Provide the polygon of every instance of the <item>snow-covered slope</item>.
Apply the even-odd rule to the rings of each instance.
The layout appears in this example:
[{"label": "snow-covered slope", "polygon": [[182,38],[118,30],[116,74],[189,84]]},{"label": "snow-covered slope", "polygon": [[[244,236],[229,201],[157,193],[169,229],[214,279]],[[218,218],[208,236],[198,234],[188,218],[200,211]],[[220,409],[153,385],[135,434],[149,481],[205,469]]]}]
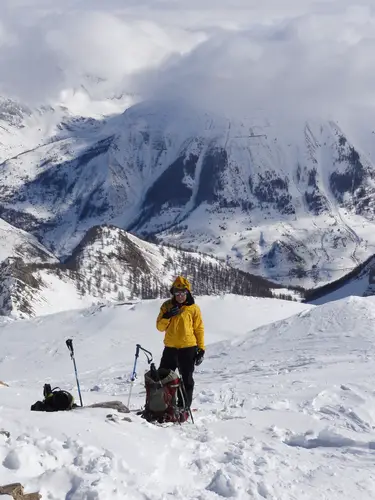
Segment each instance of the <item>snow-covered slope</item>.
[{"label": "snow-covered slope", "polygon": [[[17,385],[28,386],[29,382],[38,383],[45,377],[51,377],[59,384],[64,384],[64,377],[68,376],[69,384],[74,384],[74,373],[70,373],[70,359],[66,360],[65,337],[74,339],[78,367],[80,372],[95,371],[98,367],[97,353],[109,360],[113,368],[108,376],[112,379],[112,374],[127,376],[131,371],[136,343],[140,343],[153,352],[156,359],[161,354],[163,335],[156,330],[156,318],[164,298],[125,304],[97,305],[75,311],[68,311],[28,320],[6,320],[0,327],[0,337],[4,343],[4,349],[0,362],[1,379],[12,385],[18,380]],[[205,323],[207,345],[230,338],[235,334],[244,334],[250,330],[270,322],[285,318],[300,311],[310,310],[313,306],[289,301],[231,295],[218,296],[195,297],[201,308]],[[22,378],[16,374],[14,363],[18,359],[30,360],[40,358],[44,362]],[[242,320],[239,325],[232,317],[235,310],[241,310]],[[82,379],[82,391],[89,391],[91,387],[89,378],[85,383]],[[140,360],[140,370],[146,369],[145,360]],[[29,336],[29,341],[21,343],[22,336]],[[233,331],[233,321],[237,326]],[[120,384],[127,384],[125,379]]]},{"label": "snow-covered slope", "polygon": [[90,229],[72,254],[64,263],[37,263],[19,258],[9,258],[0,265],[0,314],[24,318],[84,307],[98,302],[146,299],[160,297],[168,297],[170,286],[177,275],[182,274],[189,278],[196,294],[215,294],[232,292],[237,294],[267,297],[278,296],[282,298],[294,295],[296,299],[300,299],[299,293],[283,289],[274,284],[256,276],[232,268],[226,264],[210,256],[146,242],[114,226],[97,226]]},{"label": "snow-covered slope", "polygon": [[[375,298],[353,298],[314,307],[290,302],[228,296],[221,298],[199,298],[205,321],[207,350],[205,360],[195,373],[195,424],[161,428],[148,424],[133,413],[126,415],[130,420],[105,419],[109,411],[97,408],[53,414],[29,412],[30,405],[41,396],[44,382],[59,385],[77,395],[73,367],[64,340],[73,338],[79,378],[85,405],[104,400],[120,400],[127,404],[136,343],[150,349],[158,363],[162,347],[162,336],[154,327],[161,300],[153,300],[132,305],[70,312],[29,321],[9,321],[0,325],[0,338],[5,349],[0,360],[0,375],[10,386],[1,389],[0,426],[11,433],[10,439],[0,435],[0,484],[21,481],[27,492],[39,490],[43,497],[59,500],[96,498],[105,499],[212,499],[216,498],[312,500],[318,498],[334,500],[372,499],[375,483],[372,461],[375,444],[373,386],[375,346],[373,336]],[[130,408],[135,409],[144,403],[143,374],[147,368],[146,359],[140,356]]]},{"label": "snow-covered slope", "polygon": [[42,245],[38,241],[35,237],[28,233],[11,225],[2,219],[0,219],[0,263],[10,257],[14,257],[22,259],[28,262],[40,262],[51,263],[59,261],[53,254]]},{"label": "snow-covered slope", "polygon": [[11,158],[16,159],[18,155],[28,152],[32,152],[36,148],[49,141],[58,130],[59,124],[67,114],[67,111],[60,107],[54,107],[47,105],[37,108],[31,108],[17,101],[0,96],[0,163]]},{"label": "snow-covered slope", "polygon": [[365,296],[375,295],[375,256],[372,256],[340,279],[320,287],[305,292],[305,300],[309,303],[315,305],[320,305],[331,301],[338,300],[352,296],[366,297]]},{"label": "snow-covered slope", "polygon": [[20,259],[11,258],[4,261],[0,266],[0,315],[16,318],[26,318],[80,308],[91,305],[97,301],[93,295],[87,295],[80,293],[79,280],[77,274],[59,264],[35,264],[25,263]]},{"label": "snow-covered slope", "polygon": [[101,120],[65,117],[59,129],[46,138],[43,145],[8,159],[1,165],[2,187],[0,198],[4,217],[36,235],[58,255],[68,255],[89,228],[95,225],[110,222],[142,236],[152,234],[163,241],[214,254],[240,268],[286,284],[296,284],[312,287],[341,277],[374,252],[374,166],[360,145],[333,122],[308,123],[290,138],[280,125],[264,117],[257,116],[234,120],[195,109],[179,102],[143,102],[130,108],[125,113]]}]

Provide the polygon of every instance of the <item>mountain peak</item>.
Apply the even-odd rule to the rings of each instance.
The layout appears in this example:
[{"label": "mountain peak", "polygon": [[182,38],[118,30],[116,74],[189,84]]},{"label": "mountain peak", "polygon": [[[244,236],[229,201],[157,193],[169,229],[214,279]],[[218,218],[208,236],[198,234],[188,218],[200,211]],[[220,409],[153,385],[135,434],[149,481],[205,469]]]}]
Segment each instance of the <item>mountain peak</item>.
[{"label": "mountain peak", "polygon": [[305,123],[292,141],[279,127],[257,113],[251,118],[237,120],[190,108],[184,103],[153,101],[138,103],[123,114],[99,120],[64,119],[64,125],[41,145],[3,163],[3,181],[0,199],[3,218],[32,233],[60,258],[70,254],[90,227],[111,223],[144,238],[156,238],[161,242],[181,245],[187,249],[212,254],[238,268],[283,284],[313,287],[335,280],[367,258],[373,241],[374,197],[374,165],[336,124],[328,122]]}]

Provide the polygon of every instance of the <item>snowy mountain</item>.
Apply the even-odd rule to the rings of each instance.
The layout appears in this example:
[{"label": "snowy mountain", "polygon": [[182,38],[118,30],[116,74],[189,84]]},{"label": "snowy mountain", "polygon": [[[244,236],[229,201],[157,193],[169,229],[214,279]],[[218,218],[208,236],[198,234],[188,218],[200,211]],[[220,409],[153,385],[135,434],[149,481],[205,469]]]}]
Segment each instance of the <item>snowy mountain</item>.
[{"label": "snowy mountain", "polygon": [[[11,99],[0,96],[0,161],[2,162],[11,158],[15,159],[18,155],[29,152],[47,142],[53,137],[57,130],[59,124],[67,114],[67,111],[60,107],[44,106],[40,108],[31,108]],[[9,178],[8,182],[12,181]]]},{"label": "snowy mountain", "polygon": [[282,283],[314,287],[341,277],[373,253],[375,241],[374,222],[374,166],[365,153],[333,122],[307,124],[290,139],[283,129],[260,115],[240,121],[195,110],[176,102],[144,102],[128,109],[122,114],[100,120],[66,116],[48,111],[45,116],[53,123],[41,144],[6,158],[1,165],[0,209],[2,217],[12,224],[32,233],[58,256],[68,256],[87,230],[98,224],[111,223],[143,237],[156,237],[161,241],[212,254],[239,268]]},{"label": "snowy mountain", "polygon": [[[374,0],[207,1],[39,0],[1,0],[0,13],[0,500],[251,500],[373,500],[375,489],[375,340],[375,141]],[[158,366],[165,339],[155,324],[162,302],[170,296],[171,281],[180,273],[189,279],[204,322],[205,348],[203,363],[193,369],[195,382],[191,419],[180,424],[153,425],[139,417],[147,396],[143,378],[151,363],[136,346],[150,350]],[[70,391],[81,407],[54,413],[30,411],[33,403],[42,400],[44,383]],[[125,408],[125,413],[103,403],[114,400]],[[67,348],[66,339],[74,341],[75,358]],[[25,494],[9,494],[19,482]]]},{"label": "snowy mountain", "polygon": [[114,226],[96,226],[90,229],[71,255],[64,263],[57,262],[49,263],[25,262],[24,258],[9,258],[0,263],[0,314],[15,317],[25,318],[85,307],[98,303],[134,301],[159,297],[169,297],[170,284],[180,273],[190,278],[193,288],[194,294],[207,295],[229,293],[258,296],[300,297],[298,293],[283,289],[279,286],[268,281],[233,268],[210,256],[146,242]]},{"label": "snowy mountain", "polygon": [[305,291],[305,300],[309,303],[316,305],[320,305],[335,300],[339,300],[351,296],[356,296],[363,297],[375,295],[375,256],[371,256],[371,257],[341,278],[335,281],[314,289]]},{"label": "snowy mountain", "polygon": [[58,259],[48,250],[40,244],[37,238],[28,233],[9,224],[2,219],[0,219],[0,262],[1,262],[9,257],[16,257],[29,262],[42,262],[49,263],[58,262]]},{"label": "snowy mountain", "polygon": [[[206,354],[204,362],[195,371],[194,422],[163,428],[145,422],[133,411],[145,404],[143,376],[148,367],[145,357],[140,356],[130,403],[131,412],[125,416],[113,410],[114,418],[107,418],[108,409],[87,407],[92,403],[118,399],[127,406],[136,342],[152,351],[157,365],[160,358],[163,337],[154,327],[161,300],[153,300],[131,305],[68,312],[28,321],[4,321],[0,326],[2,353],[0,360],[0,376],[10,386],[1,388],[0,427],[11,436],[0,435],[0,485],[21,481],[27,493],[37,491],[45,498],[81,500],[91,498],[103,500],[127,498],[137,500],[141,498],[188,500],[221,498],[310,500],[320,498],[335,500],[372,499],[375,481],[373,462],[375,436],[373,379],[375,350],[373,334],[375,298],[353,298],[318,306],[274,300],[227,296],[199,298],[206,329]],[[64,341],[73,338],[79,380],[85,408],[52,414],[29,411],[31,404],[42,398],[43,383],[49,383],[71,391],[78,400],[74,369]]]}]

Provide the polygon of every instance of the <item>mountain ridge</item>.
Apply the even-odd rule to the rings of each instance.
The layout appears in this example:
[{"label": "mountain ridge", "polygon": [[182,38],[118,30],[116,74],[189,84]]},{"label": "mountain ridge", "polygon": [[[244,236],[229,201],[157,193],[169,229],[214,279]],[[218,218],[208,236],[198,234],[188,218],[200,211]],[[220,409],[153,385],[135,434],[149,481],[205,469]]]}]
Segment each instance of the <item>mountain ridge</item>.
[{"label": "mountain ridge", "polygon": [[0,264],[0,315],[27,318],[72,309],[87,307],[96,303],[117,303],[164,297],[168,297],[171,283],[177,275],[183,274],[191,280],[195,295],[219,295],[225,293],[253,296],[278,297],[293,300],[300,298],[300,290],[285,289],[264,279],[233,268],[213,257],[193,252],[188,252],[173,247],[146,242],[117,227],[108,225],[92,227],[69,257],[62,262],[26,262],[21,258],[9,257]]},{"label": "mountain ridge", "polygon": [[59,258],[67,257],[90,227],[110,223],[143,238],[178,245],[187,249],[215,255],[233,266],[282,284],[312,288],[337,279],[366,259],[375,247],[374,219],[375,169],[368,157],[352,143],[335,122],[308,123],[297,132],[293,144],[279,126],[263,117],[234,120],[171,102],[143,102],[128,109],[122,114],[100,120],[65,116],[41,145],[1,164],[3,185],[0,195],[0,214],[10,223],[32,233]]}]

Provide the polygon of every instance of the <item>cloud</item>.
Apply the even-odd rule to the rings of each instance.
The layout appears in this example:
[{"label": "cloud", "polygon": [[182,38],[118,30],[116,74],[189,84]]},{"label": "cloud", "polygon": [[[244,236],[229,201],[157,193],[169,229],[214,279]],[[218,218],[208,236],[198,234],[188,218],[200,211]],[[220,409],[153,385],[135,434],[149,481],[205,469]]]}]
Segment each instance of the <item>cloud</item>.
[{"label": "cloud", "polygon": [[329,117],[346,116],[351,109],[370,109],[374,106],[375,72],[372,60],[375,47],[375,13],[370,1],[354,7],[350,0],[333,0],[326,2],[291,0],[264,0],[260,3],[254,0],[192,0],[188,6],[184,0],[166,0],[125,3],[121,0],[66,0],[56,7],[56,0],[2,0],[0,4],[0,93],[15,97],[28,104],[56,102],[72,103],[74,98],[90,107],[127,92],[154,99],[182,98],[193,106],[208,108],[220,113],[242,116],[251,114],[256,108],[268,115],[286,116],[290,120],[312,116]]},{"label": "cloud", "polygon": [[162,61],[165,56],[171,52],[171,41],[165,31],[160,27],[150,22],[144,21],[135,21],[131,23],[124,22],[109,13],[94,12],[86,14],[82,19],[66,19],[63,25],[57,29],[49,31],[46,36],[46,41],[64,63],[78,74],[92,74],[99,77],[118,80],[124,76],[148,67],[153,67]]},{"label": "cloud", "polygon": [[3,21],[0,25],[0,93],[17,98],[29,104],[40,104],[57,100],[63,95],[74,94],[84,87],[85,91],[94,99],[105,99],[127,91],[130,84],[127,78],[136,72],[157,66],[171,53],[183,53],[202,40],[204,35],[198,32],[186,31],[172,26],[168,27],[129,13],[119,13],[113,4],[114,12],[89,9],[79,2],[67,2],[62,10],[54,8],[52,2],[39,0],[33,5],[27,0],[18,0],[16,7],[11,8],[9,3],[0,4],[0,17]]},{"label": "cloud", "polygon": [[335,118],[346,115],[350,110],[363,106],[373,107],[375,103],[375,67],[372,62],[375,51],[375,17],[370,8],[349,9],[341,15],[336,13],[309,14],[267,25],[254,26],[246,30],[226,30],[216,34],[196,47],[188,54],[168,62],[156,71],[151,71],[139,78],[139,86],[145,98],[163,99],[167,97],[181,98],[200,108],[208,108],[225,114],[242,116],[251,114],[257,109],[263,109],[266,115],[302,119],[318,117]]},{"label": "cloud", "polygon": [[8,33],[7,29],[3,22],[2,23],[0,19],[0,48],[4,48],[10,46],[16,42],[15,37]]}]

